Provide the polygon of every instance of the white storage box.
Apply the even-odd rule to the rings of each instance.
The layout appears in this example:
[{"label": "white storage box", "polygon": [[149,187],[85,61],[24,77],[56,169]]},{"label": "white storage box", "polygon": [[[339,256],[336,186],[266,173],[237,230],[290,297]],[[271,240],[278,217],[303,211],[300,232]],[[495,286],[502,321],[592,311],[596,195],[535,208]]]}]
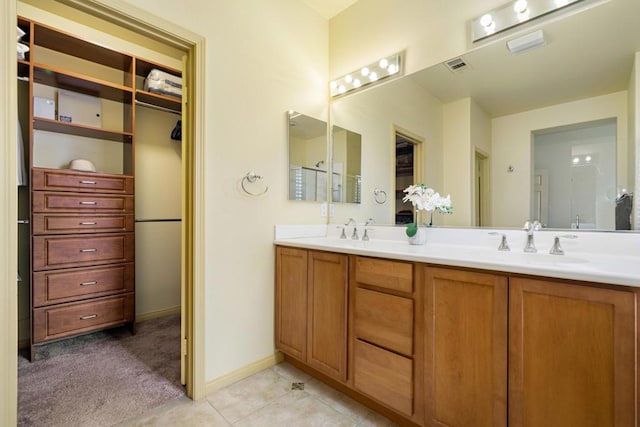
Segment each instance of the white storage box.
[{"label": "white storage box", "polygon": [[78,93],[60,89],[58,92],[58,120],[66,122],[95,127],[102,127],[102,103],[100,98]]},{"label": "white storage box", "polygon": [[34,96],[33,109],[34,107],[34,116],[42,118],[50,119],[55,120],[55,101],[52,99]]},{"label": "white storage box", "polygon": [[165,95],[181,98],[182,96],[182,78],[156,69],[152,69],[145,80],[144,85],[144,90]]}]

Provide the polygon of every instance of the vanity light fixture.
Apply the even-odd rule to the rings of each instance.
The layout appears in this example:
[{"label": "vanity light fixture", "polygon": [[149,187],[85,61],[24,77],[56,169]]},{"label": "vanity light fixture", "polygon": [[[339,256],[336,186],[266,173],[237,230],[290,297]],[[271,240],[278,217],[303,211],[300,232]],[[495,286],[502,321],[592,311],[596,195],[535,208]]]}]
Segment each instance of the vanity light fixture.
[{"label": "vanity light fixture", "polygon": [[497,33],[511,28],[515,26],[556,11],[569,5],[584,0],[515,0],[498,8],[492,10],[471,21],[471,34],[472,42],[476,42]]},{"label": "vanity light fixture", "polygon": [[399,75],[402,69],[402,53],[397,53],[385,57],[373,63],[345,75],[330,82],[330,95],[333,97],[338,96],[357,89],[380,81],[394,75]]}]

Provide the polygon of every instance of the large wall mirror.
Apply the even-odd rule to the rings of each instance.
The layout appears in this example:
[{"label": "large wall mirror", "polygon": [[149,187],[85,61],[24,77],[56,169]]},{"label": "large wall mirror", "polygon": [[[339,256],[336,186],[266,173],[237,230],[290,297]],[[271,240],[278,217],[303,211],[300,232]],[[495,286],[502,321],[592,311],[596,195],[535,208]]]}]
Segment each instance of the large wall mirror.
[{"label": "large wall mirror", "polygon": [[289,200],[297,200],[327,202],[328,183],[327,176],[328,170],[327,159],[327,122],[293,111],[287,111],[289,148]]},{"label": "large wall mirror", "polygon": [[[403,129],[421,139],[421,180],[441,193],[452,195],[453,215],[433,215],[433,225],[458,226],[520,227],[526,219],[538,219],[549,228],[614,230],[628,228],[628,210],[637,175],[636,164],[640,109],[640,6],[636,0],[615,0],[602,2],[589,2],[569,8],[563,16],[556,16],[514,32],[495,42],[490,39],[460,57],[465,66],[453,69],[443,63],[332,102],[330,114],[332,125],[355,130],[362,135],[362,208],[357,214],[360,219],[371,217],[378,223],[394,224],[399,202],[373,203],[373,186],[395,194],[394,129]],[[507,50],[505,41],[538,29],[543,29],[546,45],[514,55]],[[335,215],[339,218],[354,213],[337,205]]]}]

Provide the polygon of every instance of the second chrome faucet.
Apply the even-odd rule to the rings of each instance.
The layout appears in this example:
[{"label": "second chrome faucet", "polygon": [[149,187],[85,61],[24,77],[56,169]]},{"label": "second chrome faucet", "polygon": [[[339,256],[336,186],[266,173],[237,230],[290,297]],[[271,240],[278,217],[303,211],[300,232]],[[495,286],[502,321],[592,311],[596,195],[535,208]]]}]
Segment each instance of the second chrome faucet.
[{"label": "second chrome faucet", "polygon": [[523,252],[533,253],[537,252],[534,241],[534,232],[540,230],[541,226],[540,222],[536,220],[534,221],[527,220],[524,224],[523,229],[527,234],[527,239],[525,247]]}]

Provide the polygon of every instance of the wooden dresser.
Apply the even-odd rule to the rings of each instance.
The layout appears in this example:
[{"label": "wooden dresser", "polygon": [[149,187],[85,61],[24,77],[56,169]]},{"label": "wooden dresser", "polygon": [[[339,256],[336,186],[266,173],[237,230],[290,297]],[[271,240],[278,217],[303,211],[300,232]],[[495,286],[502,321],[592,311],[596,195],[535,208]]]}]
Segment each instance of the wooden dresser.
[{"label": "wooden dresser", "polygon": [[87,173],[64,170],[33,168],[32,173],[32,338],[31,355],[33,360],[34,345],[77,334],[129,323],[134,327],[135,313],[134,261],[133,176]]}]

